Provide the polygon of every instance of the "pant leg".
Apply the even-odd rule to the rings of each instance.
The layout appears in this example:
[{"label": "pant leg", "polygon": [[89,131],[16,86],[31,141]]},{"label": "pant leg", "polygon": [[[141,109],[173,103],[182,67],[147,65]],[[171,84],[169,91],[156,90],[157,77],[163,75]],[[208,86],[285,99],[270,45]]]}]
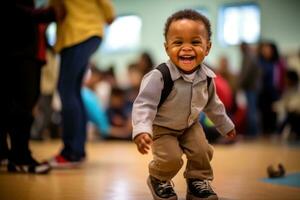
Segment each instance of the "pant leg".
[{"label": "pant leg", "polygon": [[213,150],[212,146],[208,142],[202,128],[200,124],[196,123],[188,129],[179,137],[180,145],[187,158],[187,164],[186,169],[184,174],[185,178],[198,178],[204,180],[213,180],[213,171],[210,162],[213,156]]},{"label": "pant leg", "polygon": [[[2,75],[0,75],[0,87],[3,92],[4,95],[0,98],[0,140],[0,160],[8,157],[9,152],[7,140],[8,128],[8,122],[9,110],[10,106],[9,105],[11,101],[11,96],[9,92],[10,91],[9,88],[5,87],[7,86]],[[3,73],[6,74],[8,73]]]},{"label": "pant leg", "polygon": [[8,124],[9,128],[8,132],[10,136],[10,141],[11,143],[10,148],[9,159],[15,162],[20,164],[27,163],[31,161],[31,153],[29,149],[29,143],[31,126],[33,121],[33,117],[32,112],[33,108],[37,102],[40,90],[40,83],[41,67],[39,63],[32,58],[20,58],[14,61],[15,63],[14,69],[11,72],[12,78],[14,81],[10,91],[11,99],[9,110],[9,115],[7,116],[9,120]]},{"label": "pant leg", "polygon": [[64,146],[61,154],[68,159],[76,161],[80,159],[85,156],[86,127],[87,120],[85,111],[80,92],[82,86],[82,82],[90,57],[98,47],[101,41],[101,39],[97,37],[93,37],[79,44],[63,50],[61,54],[61,61],[60,74],[58,84],[58,89],[60,94],[62,105],[62,124],[63,130],[62,135]]},{"label": "pant leg", "polygon": [[246,91],[247,105],[248,103],[247,112],[247,121],[246,134],[249,136],[257,136],[258,132],[258,123],[257,116],[258,118],[257,111],[257,99],[256,95],[254,91]]},{"label": "pant leg", "polygon": [[171,180],[179,171],[183,164],[182,155],[183,153],[180,146],[177,138],[180,133],[163,127],[153,126],[153,134],[154,134],[152,147],[153,159],[149,164],[149,171],[150,175],[160,180]]}]

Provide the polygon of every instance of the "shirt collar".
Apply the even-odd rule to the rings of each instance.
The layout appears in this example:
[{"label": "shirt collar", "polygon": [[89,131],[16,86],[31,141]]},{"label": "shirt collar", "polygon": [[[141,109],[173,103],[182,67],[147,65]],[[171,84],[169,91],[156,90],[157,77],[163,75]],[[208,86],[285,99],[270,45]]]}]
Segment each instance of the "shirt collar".
[{"label": "shirt collar", "polygon": [[[200,68],[196,71],[196,75],[195,78],[194,83],[198,83],[199,82],[207,79],[207,75],[208,76],[212,78],[215,78],[216,76],[214,72],[208,67],[204,64],[202,63]],[[182,76],[182,72],[180,72],[180,71],[174,63],[170,60],[169,59],[166,63],[169,68],[171,77],[173,81],[174,81],[180,78],[180,77],[184,78]]]}]

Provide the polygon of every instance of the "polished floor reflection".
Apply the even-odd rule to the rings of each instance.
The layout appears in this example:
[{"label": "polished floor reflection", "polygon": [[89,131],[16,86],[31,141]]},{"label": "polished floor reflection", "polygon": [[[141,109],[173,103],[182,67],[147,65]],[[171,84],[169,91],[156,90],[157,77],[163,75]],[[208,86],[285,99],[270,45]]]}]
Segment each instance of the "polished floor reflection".
[{"label": "polished floor reflection", "polygon": [[[0,172],[0,200],[152,200],[151,195],[146,185],[147,169],[147,164],[151,159],[151,155],[142,156],[138,153],[133,143],[129,142],[103,141],[94,142],[90,141],[87,145],[88,159],[84,166],[78,169],[66,170],[54,170],[48,175],[37,175],[9,174],[2,168]],[[269,199],[285,199],[289,200],[294,199],[300,199],[300,188],[281,185],[276,185],[260,181],[267,176],[266,171],[267,166],[271,164],[275,165],[280,162],[284,164],[287,170],[287,173],[300,172],[300,146],[291,146],[283,144],[279,142],[272,142],[261,140],[257,142],[242,142],[229,146],[219,145],[215,145],[215,154],[212,162],[215,174],[215,179],[213,183],[213,187],[221,199],[225,200],[240,199],[250,200]],[[50,157],[58,151],[60,145],[60,141],[48,141],[46,142],[32,142],[31,146],[35,156],[42,160]],[[174,179],[175,189],[179,196],[179,200],[184,200],[186,188],[184,179],[182,175],[183,171],[182,169]]]}]

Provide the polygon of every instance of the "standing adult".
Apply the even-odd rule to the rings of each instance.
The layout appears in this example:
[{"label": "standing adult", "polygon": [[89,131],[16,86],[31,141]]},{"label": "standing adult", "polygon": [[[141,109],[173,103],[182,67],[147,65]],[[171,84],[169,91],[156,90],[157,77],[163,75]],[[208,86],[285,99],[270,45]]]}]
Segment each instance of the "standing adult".
[{"label": "standing adult", "polygon": [[58,84],[58,90],[61,98],[62,106],[62,130],[63,147],[59,154],[50,160],[51,166],[59,168],[72,167],[76,166],[84,161],[86,156],[85,148],[86,136],[86,130],[87,118],[83,102],[81,96],[81,90],[83,78],[87,68],[90,56],[96,51],[100,44],[104,33],[104,28],[106,24],[111,24],[115,16],[112,3],[108,0],[53,0],[51,4],[55,6],[63,3],[66,9],[67,15],[65,19],[57,24],[57,38],[55,46],[55,50],[60,53],[61,59],[60,72]]},{"label": "standing adult", "polygon": [[262,81],[261,88],[259,94],[259,107],[261,114],[262,130],[264,134],[269,135],[275,133],[277,128],[277,116],[276,112],[272,109],[272,104],[279,99],[283,90],[284,83],[284,79],[286,67],[284,60],[281,57],[277,46],[274,42],[268,41],[263,41],[259,43],[258,54],[258,59],[262,72]]},{"label": "standing adult", "polygon": [[[41,68],[45,61],[39,53],[43,45],[43,41],[39,40],[39,33],[38,24],[45,23],[63,18],[64,14],[59,12],[53,8],[42,8],[36,9],[33,0],[16,0],[10,13],[14,13],[12,20],[13,27],[6,27],[4,30],[6,40],[11,41],[9,48],[5,48],[8,53],[8,57],[4,57],[10,62],[2,62],[9,65],[1,69],[1,84],[0,84],[2,95],[0,105],[1,114],[0,117],[0,161],[8,159],[7,169],[11,172],[17,172],[41,174],[49,172],[51,168],[48,163],[39,163],[31,154],[29,146],[30,130],[33,120],[32,110],[37,101],[39,94]],[[7,142],[7,133],[10,137],[10,146]]]},{"label": "standing adult", "polygon": [[251,50],[248,44],[244,42],[242,42],[240,46],[240,49],[242,57],[241,68],[239,78],[239,88],[243,91],[244,91],[247,101],[246,122],[247,120],[246,129],[246,136],[253,137],[257,136],[258,132],[258,125],[257,102],[257,97],[258,89],[260,78],[260,72],[256,57],[255,56]]}]

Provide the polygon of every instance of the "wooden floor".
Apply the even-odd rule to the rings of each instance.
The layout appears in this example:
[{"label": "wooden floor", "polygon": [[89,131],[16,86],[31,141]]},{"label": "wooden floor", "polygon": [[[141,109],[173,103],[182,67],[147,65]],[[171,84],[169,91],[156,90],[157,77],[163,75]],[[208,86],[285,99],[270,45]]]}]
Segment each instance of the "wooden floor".
[{"label": "wooden floor", "polygon": [[[91,140],[87,145],[88,159],[85,165],[79,169],[65,170],[54,170],[48,175],[37,175],[9,174],[2,168],[0,174],[0,200],[152,200],[151,195],[146,185],[145,181],[147,177],[147,164],[151,159],[151,155],[142,156],[138,153],[133,143],[129,142],[103,141],[92,142]],[[229,146],[219,145],[215,145],[215,153],[212,163],[215,174],[215,179],[213,182],[213,187],[221,199],[226,200],[238,199],[253,200],[265,200],[272,199],[285,200],[300,199],[300,188],[265,183],[259,180],[266,177],[266,167],[270,164],[276,164],[280,162],[284,164],[288,173],[296,172],[300,172],[300,148],[287,146],[280,143],[274,143],[263,140],[253,142],[242,142]],[[32,142],[31,146],[35,156],[41,160],[48,158],[57,153],[60,146],[60,141],[48,141],[46,142]],[[175,188],[180,200],[184,200],[186,188],[184,179],[182,175],[183,171],[182,169],[174,179]]]}]

